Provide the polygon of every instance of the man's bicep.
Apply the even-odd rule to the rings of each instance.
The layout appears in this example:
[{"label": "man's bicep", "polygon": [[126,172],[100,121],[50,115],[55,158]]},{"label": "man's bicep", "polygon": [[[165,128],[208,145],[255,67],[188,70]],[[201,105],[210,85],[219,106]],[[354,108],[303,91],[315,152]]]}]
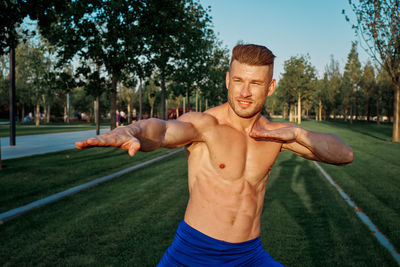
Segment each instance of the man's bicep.
[{"label": "man's bicep", "polygon": [[290,151],[293,153],[302,157],[310,160],[321,161],[315,154],[306,147],[296,142],[289,142],[291,143],[286,143],[282,144],[281,152],[282,151]]},{"label": "man's bicep", "polygon": [[192,123],[174,120],[172,121],[167,121],[166,126],[166,130],[164,138],[162,143],[162,147],[172,148],[184,146],[200,139],[200,134],[196,128],[194,127]]}]

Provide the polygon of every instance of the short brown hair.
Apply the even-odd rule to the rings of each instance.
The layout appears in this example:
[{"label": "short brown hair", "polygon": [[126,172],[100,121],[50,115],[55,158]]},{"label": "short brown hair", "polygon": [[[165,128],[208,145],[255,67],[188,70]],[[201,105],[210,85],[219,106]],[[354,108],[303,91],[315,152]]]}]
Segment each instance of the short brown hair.
[{"label": "short brown hair", "polygon": [[238,44],[233,48],[232,55],[230,66],[235,59],[241,63],[256,66],[273,65],[275,56],[267,47],[253,44]]}]

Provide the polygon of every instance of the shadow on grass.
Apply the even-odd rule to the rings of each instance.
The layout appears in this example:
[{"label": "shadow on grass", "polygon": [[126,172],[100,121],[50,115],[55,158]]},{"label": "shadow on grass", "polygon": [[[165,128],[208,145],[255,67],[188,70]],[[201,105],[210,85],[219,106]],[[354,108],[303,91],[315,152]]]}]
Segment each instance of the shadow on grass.
[{"label": "shadow on grass", "polygon": [[[273,218],[268,227],[261,232],[267,232],[276,229],[278,233],[267,233],[267,247],[273,247],[277,245],[276,240],[268,241],[271,237],[287,244],[292,244],[286,248],[285,253],[291,253],[290,257],[280,254],[279,251],[273,252],[285,261],[281,262],[288,266],[396,266],[389,253],[384,250],[373,237],[368,230],[358,219],[352,209],[345,204],[334,190],[314,168],[306,161],[292,154],[291,157],[279,163],[280,170],[276,177],[267,190],[267,200],[264,212],[269,219]],[[267,202],[278,202],[273,210]],[[280,210],[276,210],[276,206],[280,207]]]},{"label": "shadow on grass", "polygon": [[373,122],[361,121],[353,122],[353,124],[339,120],[329,120],[321,122],[330,126],[341,128],[345,128],[354,132],[383,141],[391,141],[392,135],[392,123],[382,123],[380,126]]}]

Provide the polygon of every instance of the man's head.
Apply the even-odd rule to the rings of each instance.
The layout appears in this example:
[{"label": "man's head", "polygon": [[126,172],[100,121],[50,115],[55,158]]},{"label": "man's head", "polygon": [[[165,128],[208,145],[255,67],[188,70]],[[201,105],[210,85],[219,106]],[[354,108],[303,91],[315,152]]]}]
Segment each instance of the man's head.
[{"label": "man's head", "polygon": [[272,52],[267,47],[250,44],[246,45],[242,44],[238,44],[233,48],[232,57],[230,65],[230,72],[227,73],[226,78],[226,85],[228,89],[228,101],[230,106],[237,115],[244,118],[249,118],[255,115],[261,111],[264,105],[267,96],[271,95],[275,88],[275,80],[272,79],[274,56]]}]

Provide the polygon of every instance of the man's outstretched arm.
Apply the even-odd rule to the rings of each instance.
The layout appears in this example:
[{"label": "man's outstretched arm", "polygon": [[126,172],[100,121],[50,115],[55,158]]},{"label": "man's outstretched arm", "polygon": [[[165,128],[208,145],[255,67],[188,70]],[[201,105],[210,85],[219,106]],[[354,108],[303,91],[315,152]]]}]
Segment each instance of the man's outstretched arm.
[{"label": "man's outstretched arm", "polygon": [[100,136],[88,139],[81,142],[76,142],[76,148],[81,149],[99,146],[105,146],[120,147],[120,148],[128,151],[131,157],[139,151],[152,151],[158,148],[163,147],[173,148],[183,146],[194,141],[200,141],[200,135],[197,129],[189,122],[192,116],[195,120],[197,115],[188,113],[182,116],[179,120],[173,121],[166,121],[155,119],[142,120],[125,127],[119,127],[111,131]]},{"label": "man's outstretched arm", "polygon": [[331,164],[340,165],[351,163],[353,160],[353,150],[348,146],[338,137],[332,134],[319,133],[302,129],[291,124],[287,124],[283,127],[272,130],[255,130],[250,133],[251,137],[283,142],[282,146],[282,150],[289,150],[296,154],[308,159],[319,161]]}]

